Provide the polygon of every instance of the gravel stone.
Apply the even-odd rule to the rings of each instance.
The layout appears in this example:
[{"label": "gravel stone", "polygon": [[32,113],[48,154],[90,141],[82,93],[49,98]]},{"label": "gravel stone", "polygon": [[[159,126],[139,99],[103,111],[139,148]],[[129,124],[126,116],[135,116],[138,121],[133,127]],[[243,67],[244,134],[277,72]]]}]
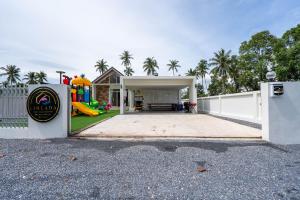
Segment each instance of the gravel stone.
[{"label": "gravel stone", "polygon": [[[149,142],[135,141],[130,142],[122,141],[79,140],[69,139],[41,140],[8,140],[0,139],[0,152],[6,156],[0,159],[0,199],[119,199],[244,199],[300,199],[300,145],[276,145],[264,142],[256,141],[160,141]],[[199,165],[208,170],[204,173],[200,173],[196,170]],[[69,158],[74,155],[75,161]]]}]

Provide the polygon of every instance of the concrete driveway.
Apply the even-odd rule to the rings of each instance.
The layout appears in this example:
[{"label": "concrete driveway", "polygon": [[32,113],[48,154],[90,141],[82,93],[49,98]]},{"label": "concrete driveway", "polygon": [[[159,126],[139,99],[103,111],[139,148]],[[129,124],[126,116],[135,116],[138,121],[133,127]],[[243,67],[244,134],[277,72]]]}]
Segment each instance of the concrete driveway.
[{"label": "concrete driveway", "polygon": [[214,117],[208,115],[200,114],[192,115],[194,114],[130,114],[126,115],[119,115],[96,125],[82,132],[76,136],[101,137],[193,137],[228,138],[257,138],[261,137],[261,130]]}]

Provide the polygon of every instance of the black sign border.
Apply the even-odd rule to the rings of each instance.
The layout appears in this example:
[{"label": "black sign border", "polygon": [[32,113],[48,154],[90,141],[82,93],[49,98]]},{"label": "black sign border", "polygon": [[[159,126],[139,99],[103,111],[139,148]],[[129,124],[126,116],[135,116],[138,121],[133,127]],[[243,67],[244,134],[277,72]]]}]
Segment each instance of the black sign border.
[{"label": "black sign border", "polygon": [[[31,118],[35,121],[39,122],[44,123],[48,122],[54,119],[58,114],[60,110],[60,99],[56,91],[49,87],[39,87],[35,89],[29,94],[26,104],[27,112]],[[40,90],[46,90],[50,91],[51,94],[52,92],[56,99],[57,97],[58,102],[57,106],[58,108],[56,112],[52,117],[46,120],[42,120],[38,119],[33,116],[32,115],[29,110],[29,105],[30,107],[29,102],[31,101],[29,101],[32,95],[39,91]]]}]

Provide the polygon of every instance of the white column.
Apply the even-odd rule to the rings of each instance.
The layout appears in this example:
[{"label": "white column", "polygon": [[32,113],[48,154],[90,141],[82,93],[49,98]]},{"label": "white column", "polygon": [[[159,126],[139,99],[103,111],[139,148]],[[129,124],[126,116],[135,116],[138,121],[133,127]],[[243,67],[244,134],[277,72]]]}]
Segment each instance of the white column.
[{"label": "white column", "polygon": [[[196,82],[196,80],[195,78],[192,82],[192,83],[189,88],[189,100],[191,103],[195,103],[197,104],[197,90],[195,86]],[[194,109],[194,112],[196,115],[197,111],[197,105],[196,105]]]},{"label": "white column", "polygon": [[113,105],[112,104],[112,89],[111,91],[110,86],[108,90],[109,92],[109,99],[108,97],[109,104]]},{"label": "white column", "polygon": [[300,82],[283,82],[283,88],[284,94],[279,96],[271,96],[272,92],[272,84],[279,84],[277,83],[262,83],[261,86],[262,110],[262,138],[273,143],[280,144],[300,144],[300,125],[299,121],[300,115],[300,92]]},{"label": "white column", "polygon": [[128,99],[129,107],[129,111],[134,111],[134,95],[132,90],[128,89]]},{"label": "white column", "polygon": [[125,109],[124,102],[124,100],[125,86],[123,78],[121,75],[120,80],[120,114],[124,114]]},{"label": "white column", "polygon": [[255,122],[258,122],[259,108],[258,96],[258,92],[256,91],[254,91],[253,94],[253,107],[254,105],[253,114],[253,118]]},{"label": "white column", "polygon": [[96,85],[94,84],[92,84],[92,98],[95,99],[96,99]]}]

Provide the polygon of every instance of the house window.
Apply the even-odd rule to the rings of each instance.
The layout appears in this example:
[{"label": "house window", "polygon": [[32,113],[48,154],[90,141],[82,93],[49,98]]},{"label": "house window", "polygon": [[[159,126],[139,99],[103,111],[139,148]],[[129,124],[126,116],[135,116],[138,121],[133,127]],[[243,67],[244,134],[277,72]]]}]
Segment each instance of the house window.
[{"label": "house window", "polygon": [[112,74],[110,77],[110,83],[115,84],[120,83],[120,77],[115,74]]}]

